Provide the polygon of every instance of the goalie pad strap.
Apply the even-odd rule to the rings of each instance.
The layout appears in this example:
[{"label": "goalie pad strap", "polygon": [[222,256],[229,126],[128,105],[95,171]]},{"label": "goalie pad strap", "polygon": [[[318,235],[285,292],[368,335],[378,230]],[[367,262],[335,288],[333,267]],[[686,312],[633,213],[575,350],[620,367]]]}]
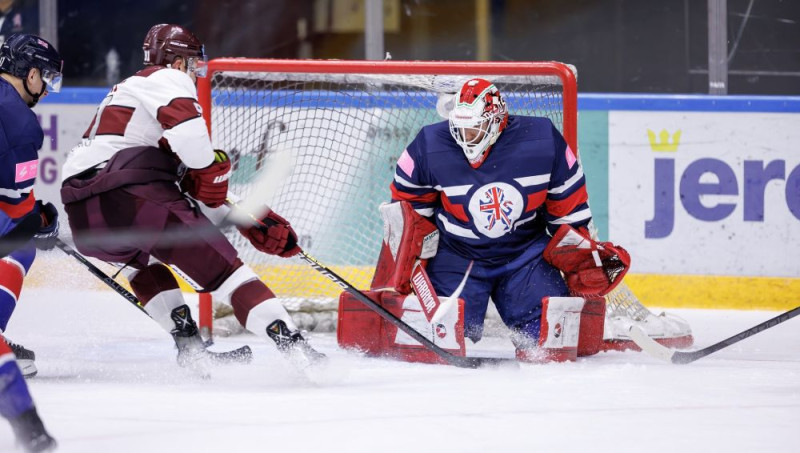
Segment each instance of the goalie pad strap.
[{"label": "goalie pad strap", "polygon": [[436,253],[438,245],[438,231],[435,225],[428,219],[418,214],[408,202],[383,203],[379,208],[384,224],[384,238],[374,277],[371,286],[372,290],[394,290],[402,294],[408,294],[412,291],[410,282],[412,271],[417,261],[433,257]]}]

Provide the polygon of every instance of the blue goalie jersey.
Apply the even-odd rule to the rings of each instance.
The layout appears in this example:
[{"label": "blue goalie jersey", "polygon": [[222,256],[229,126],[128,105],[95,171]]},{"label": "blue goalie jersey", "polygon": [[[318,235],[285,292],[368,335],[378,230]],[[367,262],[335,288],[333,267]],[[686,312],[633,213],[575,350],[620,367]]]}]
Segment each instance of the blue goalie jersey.
[{"label": "blue goalie jersey", "polygon": [[424,127],[398,159],[394,180],[391,187],[393,200],[408,200],[420,215],[432,218],[441,232],[440,243],[466,258],[489,264],[509,262],[522,253],[532,243],[554,233],[562,223],[578,228],[587,225],[591,219],[583,171],[573,151],[549,119],[543,118],[511,115],[507,126],[491,149],[485,161],[477,168],[472,168],[450,133],[447,120]]}]

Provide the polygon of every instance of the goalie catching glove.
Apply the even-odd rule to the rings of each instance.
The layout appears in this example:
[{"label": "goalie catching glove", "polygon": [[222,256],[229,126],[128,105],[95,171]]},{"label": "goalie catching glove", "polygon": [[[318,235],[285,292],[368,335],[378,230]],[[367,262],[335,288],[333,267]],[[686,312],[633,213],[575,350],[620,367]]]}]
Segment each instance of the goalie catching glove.
[{"label": "goalie catching glove", "polygon": [[215,157],[213,162],[207,167],[200,169],[188,169],[180,183],[181,189],[193,198],[205,204],[209,207],[214,208],[218,207],[224,204],[228,194],[228,182],[231,175],[231,163],[226,153],[221,150],[214,150]]},{"label": "goalie catching glove", "polygon": [[564,273],[565,282],[572,295],[586,297],[600,297],[604,296],[614,289],[622,280],[630,265],[630,257],[627,251],[621,247],[608,242],[598,242],[593,240],[585,230],[576,230],[568,225],[562,225],[557,231],[545,249],[543,255],[546,261]]},{"label": "goalie catching glove", "polygon": [[296,234],[290,225],[289,222],[274,212],[270,211],[258,224],[250,227],[238,227],[240,233],[249,240],[253,247],[262,252],[275,255],[286,258],[298,254],[301,250],[298,244]]}]

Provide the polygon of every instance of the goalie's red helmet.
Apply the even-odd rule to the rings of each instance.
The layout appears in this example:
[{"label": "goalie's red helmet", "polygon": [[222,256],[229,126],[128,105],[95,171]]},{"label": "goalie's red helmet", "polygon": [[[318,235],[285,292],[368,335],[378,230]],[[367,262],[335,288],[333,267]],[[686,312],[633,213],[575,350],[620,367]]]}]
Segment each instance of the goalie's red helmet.
[{"label": "goalie's red helmet", "polygon": [[494,84],[484,79],[476,78],[467,81],[455,96],[454,107],[449,116],[450,133],[462,149],[472,167],[476,168],[480,166],[486,158],[491,147],[496,141],[508,123],[508,112],[505,101]]},{"label": "goalie's red helmet", "polygon": [[172,24],[160,24],[152,27],[146,34],[143,45],[145,65],[155,65],[166,66],[172,64],[176,57],[181,57],[189,61],[197,62],[199,60],[205,61],[206,57],[203,44],[193,33],[181,26]]}]

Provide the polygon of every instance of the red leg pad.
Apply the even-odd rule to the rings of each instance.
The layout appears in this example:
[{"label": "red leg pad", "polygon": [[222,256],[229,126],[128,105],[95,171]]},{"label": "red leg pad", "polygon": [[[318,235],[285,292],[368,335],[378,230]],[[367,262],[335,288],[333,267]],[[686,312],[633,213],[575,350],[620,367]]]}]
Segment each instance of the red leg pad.
[{"label": "red leg pad", "polygon": [[603,341],[604,327],[606,306],[604,298],[586,298],[584,306],[581,312],[579,337],[577,351],[578,357],[593,355],[604,349]]},{"label": "red leg pad", "polygon": [[[418,343],[406,344],[398,342],[398,329],[359,301],[349,293],[345,292],[340,295],[337,334],[338,344],[343,348],[359,350],[370,356],[381,356],[409,362],[432,363],[445,363],[438,355]],[[404,314],[408,314],[409,310],[403,306],[407,296],[389,291],[369,291],[364,294],[397,317],[403,319]],[[466,352],[464,340],[463,321],[463,300],[458,300],[458,310],[459,321],[455,324],[454,333],[438,330],[445,325],[439,324],[435,333],[441,337],[445,335],[455,335],[459,349],[446,349],[453,354],[463,356]],[[421,309],[412,311],[421,312]]]}]

